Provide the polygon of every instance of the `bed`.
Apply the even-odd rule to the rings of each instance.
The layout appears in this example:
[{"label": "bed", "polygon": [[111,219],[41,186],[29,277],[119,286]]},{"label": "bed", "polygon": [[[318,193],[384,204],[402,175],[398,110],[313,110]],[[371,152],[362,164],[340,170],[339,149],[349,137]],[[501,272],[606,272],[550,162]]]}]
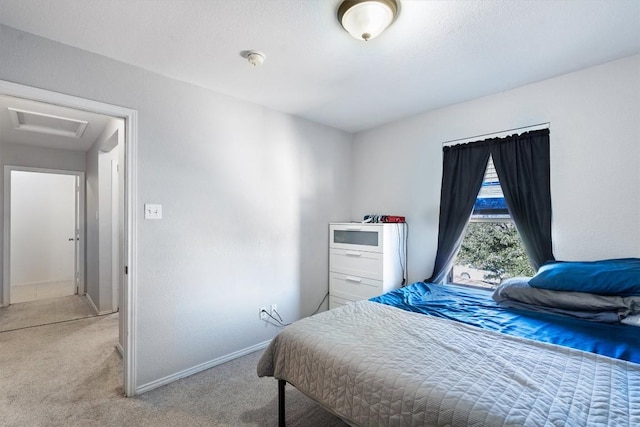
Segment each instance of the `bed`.
[{"label": "bed", "polygon": [[289,383],[349,424],[360,426],[429,426],[433,425],[470,426],[576,426],[599,425],[631,426],[640,424],[640,328],[618,323],[599,323],[552,313],[514,309],[494,300],[491,292],[423,283],[418,283],[367,301],[362,301],[298,321],[283,330],[268,346],[258,365],[258,376],[272,376],[278,379],[280,424],[284,425],[284,384]]}]

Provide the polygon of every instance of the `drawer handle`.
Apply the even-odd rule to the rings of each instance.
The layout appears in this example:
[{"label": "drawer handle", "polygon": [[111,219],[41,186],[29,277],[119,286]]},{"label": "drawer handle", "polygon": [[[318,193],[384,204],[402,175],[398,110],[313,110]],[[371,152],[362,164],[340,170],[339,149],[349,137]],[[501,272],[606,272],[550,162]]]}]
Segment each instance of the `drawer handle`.
[{"label": "drawer handle", "polygon": [[351,251],[347,251],[346,254],[346,255],[351,256],[358,256],[358,257],[362,255],[362,252]]},{"label": "drawer handle", "polygon": [[344,280],[354,282],[361,283],[362,279],[355,277],[350,276],[346,276]]}]

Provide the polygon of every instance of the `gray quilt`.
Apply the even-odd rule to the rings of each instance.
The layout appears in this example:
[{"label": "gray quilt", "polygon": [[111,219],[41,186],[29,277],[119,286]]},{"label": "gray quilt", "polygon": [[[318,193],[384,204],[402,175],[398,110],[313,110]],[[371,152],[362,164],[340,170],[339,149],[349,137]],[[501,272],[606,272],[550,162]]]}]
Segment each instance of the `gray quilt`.
[{"label": "gray quilt", "polygon": [[258,364],[258,374],[285,380],[351,424],[365,426],[640,426],[640,365],[577,350],[505,335],[452,321],[430,317],[367,301],[356,303],[295,322],[280,333],[269,345]]}]

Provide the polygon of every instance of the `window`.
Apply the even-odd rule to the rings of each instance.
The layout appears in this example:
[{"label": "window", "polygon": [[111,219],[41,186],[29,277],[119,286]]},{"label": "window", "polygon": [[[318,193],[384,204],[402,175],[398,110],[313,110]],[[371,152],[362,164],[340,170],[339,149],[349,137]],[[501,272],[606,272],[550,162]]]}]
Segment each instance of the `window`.
[{"label": "window", "polygon": [[507,278],[521,276],[532,276],[534,272],[530,264],[517,230],[508,210],[492,158],[490,156],[481,188],[474,204],[474,208],[465,232],[464,238],[450,274],[450,282],[488,288],[494,288]]}]

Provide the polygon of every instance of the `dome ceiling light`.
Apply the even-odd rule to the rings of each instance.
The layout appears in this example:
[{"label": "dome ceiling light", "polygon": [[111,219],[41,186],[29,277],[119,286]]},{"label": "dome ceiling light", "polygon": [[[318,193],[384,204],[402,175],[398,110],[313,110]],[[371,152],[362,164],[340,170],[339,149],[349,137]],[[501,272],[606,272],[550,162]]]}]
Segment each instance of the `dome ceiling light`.
[{"label": "dome ceiling light", "polygon": [[372,39],[378,36],[397,18],[399,10],[399,4],[398,0],[346,0],[339,6],[338,13],[338,19],[347,32],[357,39],[367,41]]}]

